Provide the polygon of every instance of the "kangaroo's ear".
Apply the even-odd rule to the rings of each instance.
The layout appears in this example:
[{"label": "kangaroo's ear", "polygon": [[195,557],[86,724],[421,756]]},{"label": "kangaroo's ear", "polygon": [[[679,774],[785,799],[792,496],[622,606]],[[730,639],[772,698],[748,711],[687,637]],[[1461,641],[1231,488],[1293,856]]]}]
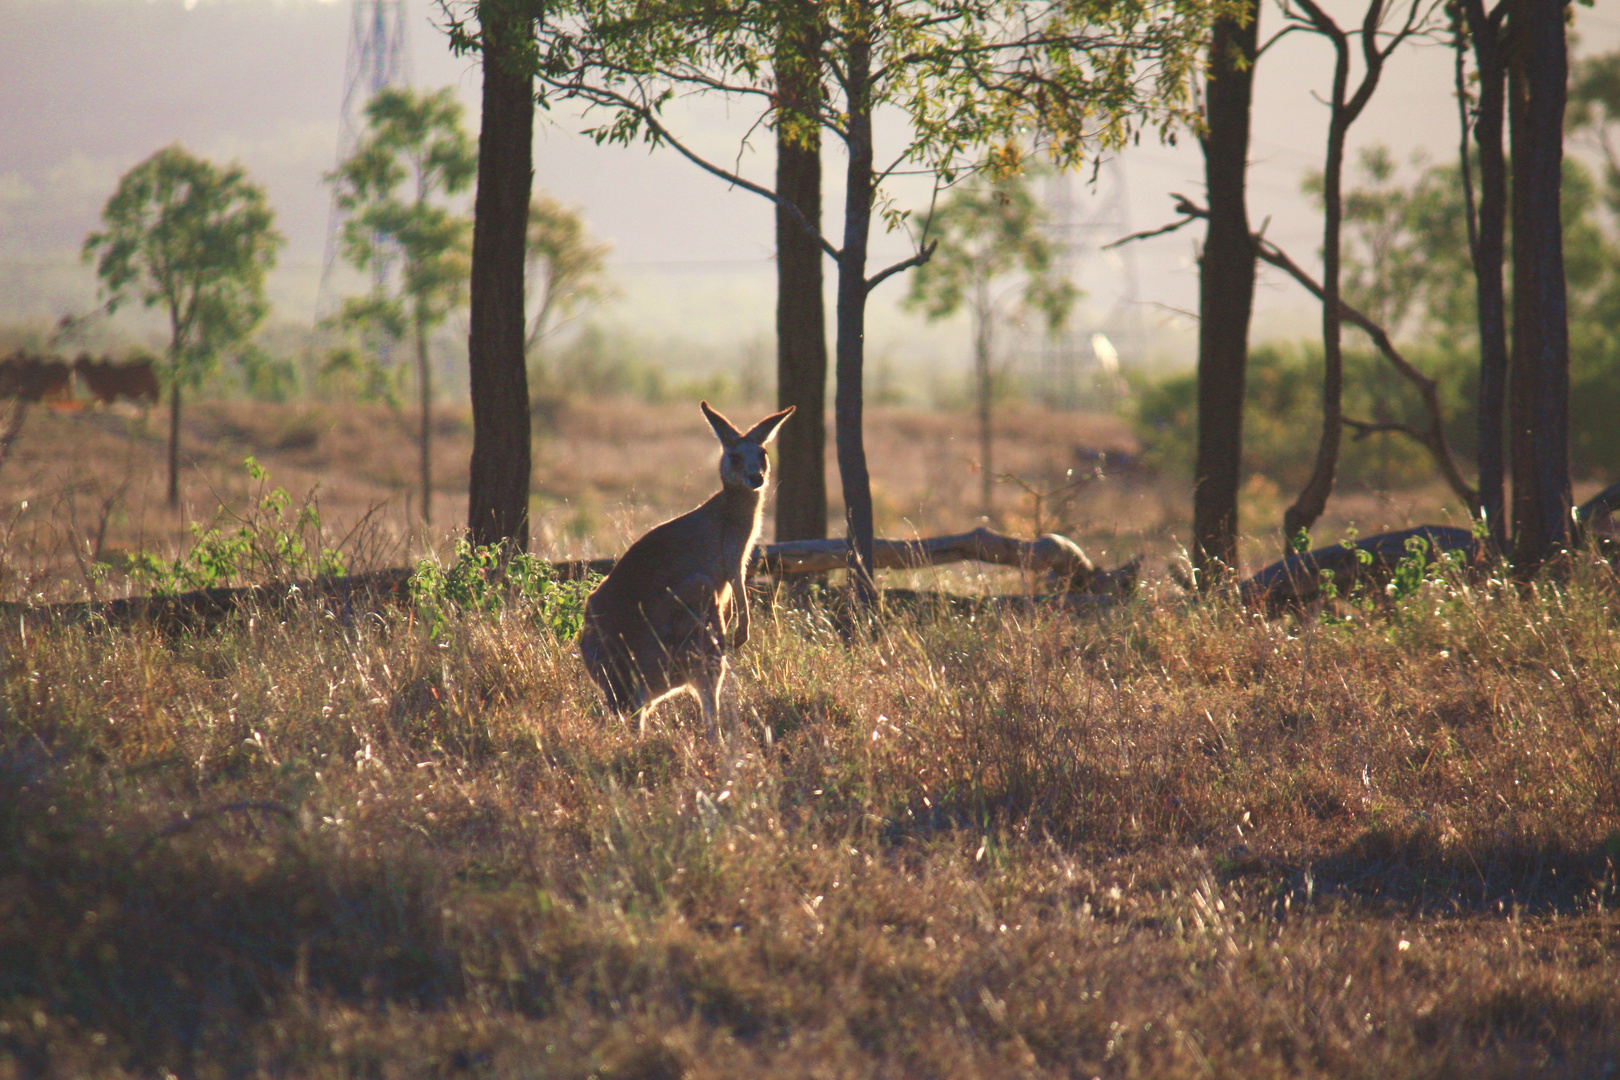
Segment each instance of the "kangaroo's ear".
[{"label": "kangaroo's ear", "polygon": [[706,401],[701,401],[700,406],[703,413],[708,420],[716,435],[727,449],[734,447],[743,437],[731,423],[721,414],[710,406]]},{"label": "kangaroo's ear", "polygon": [[795,405],[765,418],[758,422],[743,438],[757,443],[762,446],[769,444],[775,436],[779,427],[795,410]]}]

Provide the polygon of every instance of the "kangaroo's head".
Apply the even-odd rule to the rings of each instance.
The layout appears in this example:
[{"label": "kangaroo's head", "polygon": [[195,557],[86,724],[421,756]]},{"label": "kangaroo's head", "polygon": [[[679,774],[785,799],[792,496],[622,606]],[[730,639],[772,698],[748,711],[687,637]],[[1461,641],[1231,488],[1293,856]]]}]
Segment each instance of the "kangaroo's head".
[{"label": "kangaroo's head", "polygon": [[764,488],[769,474],[769,462],[764,449],[774,437],[779,427],[795,410],[792,406],[761,420],[745,434],[740,432],[723,416],[704,401],[700,406],[724,448],[720,466],[720,476],[725,487],[747,491],[759,491]]}]

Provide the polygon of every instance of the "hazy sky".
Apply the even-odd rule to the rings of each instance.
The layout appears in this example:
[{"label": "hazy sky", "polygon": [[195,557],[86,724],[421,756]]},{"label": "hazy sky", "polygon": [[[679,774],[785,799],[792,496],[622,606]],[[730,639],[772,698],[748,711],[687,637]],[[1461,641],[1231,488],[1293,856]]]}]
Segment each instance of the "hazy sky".
[{"label": "hazy sky", "polygon": [[[47,317],[94,303],[94,276],[76,254],[121,173],[162,146],[177,141],[204,157],[239,161],[267,190],[288,241],[271,292],[283,318],[306,319],[313,308],[326,237],[329,193],[320,176],[334,165],[350,18],[347,0],[0,0],[0,37],[7,57],[0,67],[0,318]],[[598,147],[575,133],[584,124],[564,113],[538,125],[535,183],[582,209],[594,233],[612,242],[621,298],[600,316],[652,340],[667,339],[721,351],[767,340],[773,324],[772,224],[768,205],[756,195],[729,189],[670,152]],[[1253,219],[1300,261],[1314,265],[1320,224],[1298,185],[1303,173],[1320,165],[1326,110],[1317,100],[1331,72],[1331,52],[1322,40],[1294,34],[1258,66],[1250,205]],[[1409,48],[1393,58],[1379,93],[1353,132],[1352,145],[1385,142],[1402,158],[1421,147],[1435,160],[1454,154],[1456,127],[1449,49]],[[1158,341],[1158,351],[1186,354],[1190,321],[1172,312],[1197,307],[1193,244],[1202,229],[1134,245],[1133,263],[1091,258],[1082,279],[1094,310],[1112,307],[1135,272],[1135,298],[1146,322],[1181,328]],[[1186,141],[1178,148],[1145,145],[1125,154],[1111,179],[1124,182],[1127,232],[1169,221],[1172,190],[1201,198],[1201,157]],[[894,279],[876,294],[868,356],[909,364],[958,366],[968,354],[962,326],[931,327],[893,307],[906,285]],[[430,0],[413,0],[409,63],[417,86],[457,85],[476,129],[479,75],[473,63],[448,55]],[[1264,277],[1258,302],[1260,333],[1307,331],[1314,317],[1301,291],[1272,272]],[[674,117],[698,145],[729,161],[750,118],[712,103]],[[1606,51],[1620,43],[1620,4],[1601,0],[1595,9],[1576,9],[1582,51]],[[748,174],[767,179],[773,161],[768,134],[742,162]],[[902,235],[875,244],[874,263],[903,257],[910,251]],[[828,223],[839,205],[841,161],[828,161]],[[1354,21],[1359,4],[1334,0],[1327,5],[1344,22]],[[1098,213],[1098,202],[1077,183],[1081,215]],[[925,187],[897,192],[903,206],[926,201]],[[1275,6],[1262,13],[1265,34],[1280,25]]]}]

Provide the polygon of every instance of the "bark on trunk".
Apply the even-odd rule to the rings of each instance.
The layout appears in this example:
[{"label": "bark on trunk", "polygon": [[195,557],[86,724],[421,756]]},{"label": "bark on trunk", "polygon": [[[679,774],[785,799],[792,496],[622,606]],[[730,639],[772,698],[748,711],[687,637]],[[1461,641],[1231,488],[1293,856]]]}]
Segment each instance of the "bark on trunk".
[{"label": "bark on trunk", "polygon": [[975,334],[975,360],[980,450],[981,497],[982,514],[989,520],[992,516],[993,508],[992,429],[991,418],[993,383],[991,363],[991,338],[994,313],[983,281],[978,284],[979,295],[974,310]]},{"label": "bark on trunk", "polygon": [[1207,99],[1207,132],[1203,144],[1210,218],[1200,268],[1200,327],[1198,373],[1198,442],[1195,468],[1192,560],[1201,590],[1237,569],[1238,507],[1247,352],[1256,274],[1256,255],[1246,211],[1246,174],[1253,79],[1258,40],[1258,3],[1254,3],[1245,26],[1229,20],[1218,21],[1212,31]]},{"label": "bark on trunk", "polygon": [[1507,201],[1507,170],[1503,139],[1505,124],[1505,71],[1500,22],[1501,8],[1487,16],[1483,0],[1465,0],[1464,7],[1479,74],[1479,96],[1474,133],[1480,156],[1480,195],[1476,246],[1473,253],[1480,346],[1477,467],[1480,508],[1497,552],[1506,549],[1506,519],[1504,505],[1504,417],[1508,361],[1504,278]]},{"label": "bark on trunk", "polygon": [[872,574],[873,510],[863,434],[864,319],[867,290],[865,274],[873,192],[873,152],[870,89],[870,44],[857,37],[849,41],[846,76],[849,105],[848,144],[844,240],[840,257],[837,302],[837,325],[835,418],[838,463],[845,502],[850,574],[859,604],[866,605],[877,599]]},{"label": "bark on trunk", "polygon": [[526,227],[532,177],[532,140],[534,109],[531,77],[516,72],[511,65],[533,26],[521,6],[483,0],[479,12],[484,36],[484,81],[471,276],[469,360],[474,439],[470,468],[468,530],[474,545],[504,544],[514,551],[526,551],[529,540],[528,510],[531,463],[529,396],[524,350],[525,327],[524,290]]},{"label": "bark on trunk", "polygon": [[170,425],[168,456],[168,477],[167,500],[170,509],[178,509],[180,504],[178,479],[179,465],[178,447],[180,431],[180,420],[182,393],[182,382],[177,358],[173,366],[171,392]]},{"label": "bark on trunk", "polygon": [[[828,513],[825,471],[825,391],[827,364],[821,242],[788,210],[778,203],[775,208],[778,290],[776,323],[778,337],[777,380],[778,408],[795,407],[793,423],[784,426],[777,439],[778,477],[775,517],[777,540],[825,539]],[[807,118],[816,118],[820,105],[819,65],[820,35],[813,27],[814,7],[798,3],[785,21],[776,63],[778,90],[786,107]],[[776,192],[799,209],[805,220],[819,226],[821,218],[821,173],[819,124],[811,123],[803,143],[778,129]]]},{"label": "bark on trunk", "polygon": [[1560,198],[1563,124],[1568,70],[1563,4],[1558,0],[1521,0],[1512,8],[1510,73],[1511,147],[1513,170],[1513,345],[1510,377],[1515,572],[1526,577],[1570,543],[1572,498],[1568,464],[1568,333]]},{"label": "bark on trunk", "polygon": [[432,476],[431,413],[432,387],[426,330],[421,312],[417,310],[414,329],[418,373],[420,418],[419,447],[419,467],[421,491],[421,515],[424,525],[431,524],[432,518],[431,506]]}]

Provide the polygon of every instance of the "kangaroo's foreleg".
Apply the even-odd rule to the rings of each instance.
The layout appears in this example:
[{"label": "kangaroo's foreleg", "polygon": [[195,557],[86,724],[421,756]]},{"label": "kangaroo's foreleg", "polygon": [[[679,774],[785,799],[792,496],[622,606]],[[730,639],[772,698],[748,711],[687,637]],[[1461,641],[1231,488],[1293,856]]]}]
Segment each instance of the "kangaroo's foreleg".
[{"label": "kangaroo's foreleg", "polygon": [[740,575],[732,581],[730,601],[733,609],[733,624],[726,639],[730,648],[737,649],[746,644],[749,638],[750,626],[750,615],[747,591],[744,579]]}]

